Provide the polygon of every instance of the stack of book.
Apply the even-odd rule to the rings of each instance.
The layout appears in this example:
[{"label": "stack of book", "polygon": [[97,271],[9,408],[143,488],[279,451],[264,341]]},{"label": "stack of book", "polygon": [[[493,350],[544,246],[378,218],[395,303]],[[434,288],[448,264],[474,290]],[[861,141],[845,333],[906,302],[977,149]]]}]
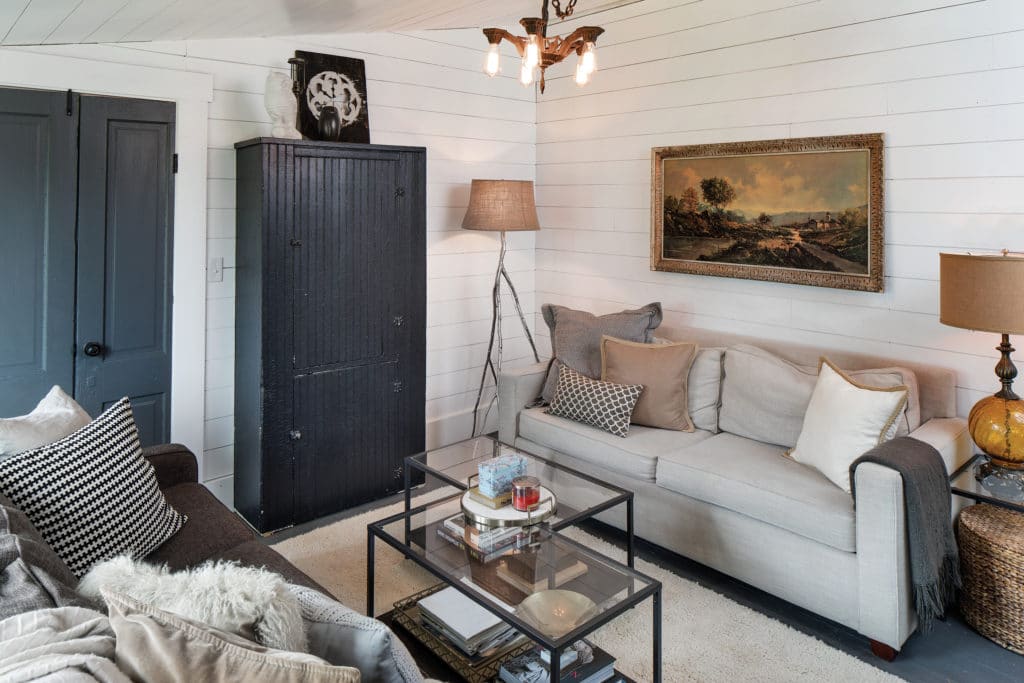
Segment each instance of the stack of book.
[{"label": "stack of book", "polygon": [[519,633],[506,623],[453,587],[449,587],[421,599],[418,604],[423,626],[452,644],[467,655],[474,656],[483,656],[507,645],[519,637]]},{"label": "stack of book", "polygon": [[481,562],[487,563],[503,555],[510,550],[522,548],[532,540],[531,530],[520,527],[503,527],[487,530],[481,530],[471,524],[466,523],[464,516],[461,512],[444,520],[437,528],[438,536],[450,543],[466,550],[471,557]]},{"label": "stack of book", "polygon": [[[615,659],[605,651],[589,643],[581,642],[573,648],[568,649],[561,655],[561,670],[559,683],[603,683],[616,680]],[[550,654],[548,650],[534,649],[503,663],[499,672],[499,679],[505,683],[550,683]]]}]

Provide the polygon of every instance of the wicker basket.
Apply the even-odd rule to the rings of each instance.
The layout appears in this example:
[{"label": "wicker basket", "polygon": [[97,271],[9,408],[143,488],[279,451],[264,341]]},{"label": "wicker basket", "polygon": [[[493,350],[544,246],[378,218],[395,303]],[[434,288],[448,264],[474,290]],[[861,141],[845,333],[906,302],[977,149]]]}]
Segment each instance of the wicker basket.
[{"label": "wicker basket", "polygon": [[1016,653],[1024,654],[1024,514],[992,505],[978,504],[966,508],[959,517],[958,529],[963,587],[961,610],[966,621],[987,638]]}]

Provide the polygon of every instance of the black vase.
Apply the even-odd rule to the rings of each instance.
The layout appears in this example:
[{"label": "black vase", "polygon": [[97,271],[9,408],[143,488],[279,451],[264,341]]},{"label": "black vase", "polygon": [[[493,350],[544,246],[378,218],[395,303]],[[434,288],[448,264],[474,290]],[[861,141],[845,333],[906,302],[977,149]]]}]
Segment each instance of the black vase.
[{"label": "black vase", "polygon": [[337,109],[332,105],[328,105],[321,108],[318,124],[318,133],[321,140],[326,141],[339,141],[341,137],[342,128],[340,116]]}]

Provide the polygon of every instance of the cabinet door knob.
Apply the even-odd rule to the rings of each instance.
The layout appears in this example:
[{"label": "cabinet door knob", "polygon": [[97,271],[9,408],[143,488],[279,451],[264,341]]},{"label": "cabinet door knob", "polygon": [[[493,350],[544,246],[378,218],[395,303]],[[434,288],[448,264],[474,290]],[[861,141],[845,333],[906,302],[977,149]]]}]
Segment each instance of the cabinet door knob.
[{"label": "cabinet door knob", "polygon": [[297,429],[292,429],[294,430],[290,430],[288,435],[290,440],[297,441],[301,439],[302,437],[301,431]]},{"label": "cabinet door knob", "polygon": [[83,351],[86,356],[95,357],[99,356],[103,353],[104,349],[103,345],[100,343],[95,341],[91,341],[84,344]]},{"label": "cabinet door knob", "polygon": [[396,327],[400,327],[404,324],[405,320],[404,315],[397,315],[393,317],[393,325]]}]

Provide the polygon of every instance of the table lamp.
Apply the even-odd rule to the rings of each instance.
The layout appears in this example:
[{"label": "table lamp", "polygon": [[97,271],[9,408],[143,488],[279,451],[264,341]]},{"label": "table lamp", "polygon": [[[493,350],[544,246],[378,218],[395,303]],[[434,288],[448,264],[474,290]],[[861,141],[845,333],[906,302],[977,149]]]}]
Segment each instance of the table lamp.
[{"label": "table lamp", "polygon": [[[473,413],[472,437],[476,435],[479,409],[488,372],[492,375],[497,389],[502,350],[501,313],[501,280],[506,282],[535,359],[539,363],[539,358],[533,338],[521,307],[517,293],[504,264],[506,252],[506,231],[536,231],[540,229],[535,203],[533,181],[473,179],[468,209],[462,224],[462,229],[483,231],[500,232],[500,251],[492,289],[492,317],[489,343]],[[492,358],[497,340],[497,366]]]},{"label": "table lamp", "polygon": [[1001,343],[996,349],[1002,355],[994,370],[1003,386],[998,392],[981,400],[971,409],[968,420],[970,433],[975,443],[990,459],[991,464],[1009,474],[1019,475],[1020,482],[1024,482],[1024,403],[1011,388],[1018,371],[1010,358],[1015,349],[1010,344],[1009,335],[1024,333],[1024,254],[1012,254],[1004,250],[1002,254],[940,254],[940,322],[951,326],[1001,334]]}]

